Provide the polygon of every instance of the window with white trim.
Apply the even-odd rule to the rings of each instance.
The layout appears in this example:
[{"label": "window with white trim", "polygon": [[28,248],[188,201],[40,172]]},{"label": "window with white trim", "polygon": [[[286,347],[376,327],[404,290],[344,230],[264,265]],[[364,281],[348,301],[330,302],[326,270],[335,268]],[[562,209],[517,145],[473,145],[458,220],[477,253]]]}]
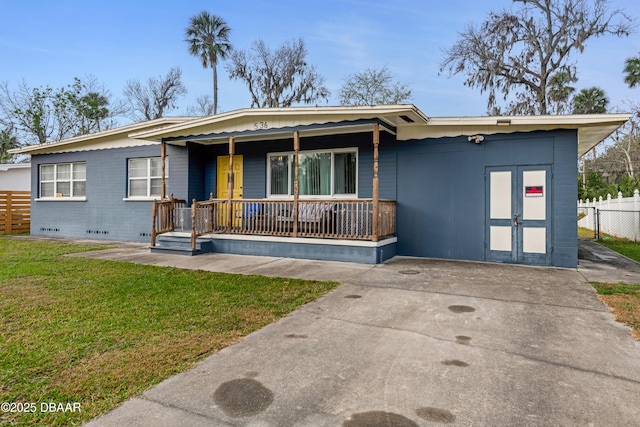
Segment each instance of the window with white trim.
[{"label": "window with white trim", "polygon": [[86,162],[46,164],[40,165],[39,176],[39,184],[40,198],[63,198],[86,197]]},{"label": "window with white trim", "polygon": [[[300,151],[298,157],[299,196],[357,196],[357,182],[358,152],[356,148],[334,150]],[[272,197],[292,196],[294,184],[294,153],[290,152],[282,153],[268,153],[267,158],[268,163],[267,182],[267,196]]]},{"label": "window with white trim", "polygon": [[[162,157],[153,157],[151,158],[133,158],[128,160],[128,197],[133,198],[141,198],[160,197],[162,188]],[[167,171],[166,179],[168,176],[168,157],[166,160],[165,170]]]}]

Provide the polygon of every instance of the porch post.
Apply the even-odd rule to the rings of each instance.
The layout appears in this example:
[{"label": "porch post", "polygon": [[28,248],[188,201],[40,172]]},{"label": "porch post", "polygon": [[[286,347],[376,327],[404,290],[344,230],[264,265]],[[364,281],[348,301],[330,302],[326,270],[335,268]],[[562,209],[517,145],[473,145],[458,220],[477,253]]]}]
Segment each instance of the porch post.
[{"label": "porch post", "polygon": [[161,198],[163,201],[166,197],[166,182],[165,178],[166,172],[165,174],[166,162],[166,143],[163,141],[161,144],[161,167],[162,171],[161,186]]},{"label": "porch post", "polygon": [[172,192],[169,196],[170,202],[169,213],[169,219],[170,223],[169,224],[169,228],[173,231],[174,231],[175,225],[175,201]]},{"label": "porch post", "polygon": [[234,137],[229,137],[229,162],[228,185],[228,199],[227,203],[228,207],[228,220],[227,231],[229,234],[232,230],[233,222],[233,214],[232,203],[234,183],[233,161],[234,149]]},{"label": "porch post", "polygon": [[373,198],[372,205],[372,241],[378,241],[378,224],[379,200],[378,165],[379,155],[378,151],[379,141],[379,124],[375,123],[373,131],[373,169],[372,198]]},{"label": "porch post", "polygon": [[299,132],[295,130],[294,135],[294,185],[293,192],[294,190],[293,209],[293,237],[297,237],[298,229],[298,210],[299,188],[299,151],[300,147]]},{"label": "porch post", "polygon": [[158,210],[157,206],[157,202],[154,198],[152,206],[152,223],[151,238],[150,245],[155,247],[156,243],[156,230],[157,214]]},{"label": "porch post", "polygon": [[197,202],[195,198],[192,199],[191,212],[191,223],[192,227],[191,236],[191,250],[195,252],[197,242],[196,221]]}]

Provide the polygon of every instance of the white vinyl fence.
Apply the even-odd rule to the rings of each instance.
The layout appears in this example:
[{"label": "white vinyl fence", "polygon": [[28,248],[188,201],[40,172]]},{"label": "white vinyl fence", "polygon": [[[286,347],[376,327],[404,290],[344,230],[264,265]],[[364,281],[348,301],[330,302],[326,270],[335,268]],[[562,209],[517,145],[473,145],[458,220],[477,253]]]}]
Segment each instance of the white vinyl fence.
[{"label": "white vinyl fence", "polygon": [[640,191],[636,189],[633,197],[622,197],[622,193],[618,193],[618,197],[614,199],[609,193],[606,199],[602,198],[578,202],[578,225],[594,231],[598,236],[602,233],[635,241],[640,241]]}]

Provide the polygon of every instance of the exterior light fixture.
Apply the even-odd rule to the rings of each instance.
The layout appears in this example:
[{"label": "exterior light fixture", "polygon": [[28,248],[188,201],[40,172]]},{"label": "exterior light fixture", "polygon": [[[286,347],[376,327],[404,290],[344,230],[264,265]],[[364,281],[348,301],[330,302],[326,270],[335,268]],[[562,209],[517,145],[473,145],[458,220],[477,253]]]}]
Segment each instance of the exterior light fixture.
[{"label": "exterior light fixture", "polygon": [[481,143],[480,142],[484,141],[484,136],[482,135],[472,135],[474,136],[469,136],[468,139],[469,142],[473,142],[477,144]]},{"label": "exterior light fixture", "polygon": [[510,126],[511,124],[511,120],[509,119],[498,119],[496,124],[498,125],[496,126]]}]

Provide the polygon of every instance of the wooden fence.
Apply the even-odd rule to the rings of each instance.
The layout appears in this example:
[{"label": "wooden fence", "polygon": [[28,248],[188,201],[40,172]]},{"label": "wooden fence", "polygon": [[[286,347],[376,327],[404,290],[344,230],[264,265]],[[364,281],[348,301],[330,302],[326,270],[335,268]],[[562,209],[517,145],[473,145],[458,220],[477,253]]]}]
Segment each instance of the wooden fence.
[{"label": "wooden fence", "polygon": [[31,200],[29,191],[12,191],[0,190],[0,234],[11,234],[28,233],[30,230],[30,223],[31,219],[30,204]]}]

